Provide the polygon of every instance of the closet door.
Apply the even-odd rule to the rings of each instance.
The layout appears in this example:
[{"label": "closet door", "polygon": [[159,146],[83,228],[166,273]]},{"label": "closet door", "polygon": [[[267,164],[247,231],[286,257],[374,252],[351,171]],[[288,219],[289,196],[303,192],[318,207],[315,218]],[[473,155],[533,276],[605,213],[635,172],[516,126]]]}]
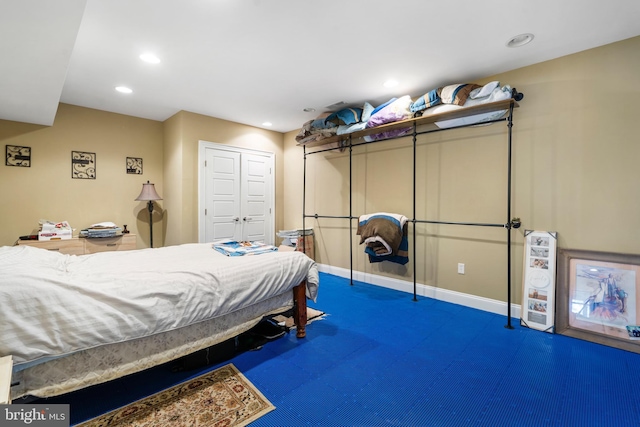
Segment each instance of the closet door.
[{"label": "closet door", "polygon": [[269,181],[271,178],[270,158],[264,156],[251,154],[242,154],[242,177],[241,181],[242,207],[241,211],[243,224],[243,240],[268,242],[268,222],[271,210],[268,199],[269,195]]},{"label": "closet door", "polygon": [[242,240],[241,205],[241,172],[240,153],[231,151],[207,149],[206,154],[204,187],[205,199],[205,241],[209,242],[222,239]]},{"label": "closet door", "polygon": [[273,154],[232,147],[217,148],[217,144],[201,142],[203,160],[200,173],[200,206],[204,206],[199,216],[200,242],[209,242],[222,239],[260,241],[270,244],[274,244],[274,235],[273,190],[274,186],[273,165]]}]

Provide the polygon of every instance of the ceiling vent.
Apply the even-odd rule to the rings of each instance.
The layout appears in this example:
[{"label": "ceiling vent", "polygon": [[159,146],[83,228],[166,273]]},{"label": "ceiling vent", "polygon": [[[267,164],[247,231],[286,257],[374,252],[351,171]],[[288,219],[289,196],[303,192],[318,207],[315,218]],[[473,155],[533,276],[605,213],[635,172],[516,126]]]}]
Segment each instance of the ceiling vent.
[{"label": "ceiling vent", "polygon": [[346,107],[347,105],[344,101],[340,101],[340,102],[335,103],[324,108],[327,110],[332,111],[337,111]]}]

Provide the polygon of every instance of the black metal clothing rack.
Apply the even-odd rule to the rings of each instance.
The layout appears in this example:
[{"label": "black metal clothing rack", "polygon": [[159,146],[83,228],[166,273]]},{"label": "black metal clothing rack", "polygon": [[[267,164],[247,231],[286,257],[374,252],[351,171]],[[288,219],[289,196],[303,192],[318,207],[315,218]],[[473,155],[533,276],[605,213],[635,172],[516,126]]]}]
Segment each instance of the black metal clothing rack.
[{"label": "black metal clothing rack", "polygon": [[[519,227],[519,222],[512,221],[512,133],[514,108],[518,106],[517,102],[523,98],[523,94],[518,92],[513,88],[511,99],[451,111],[444,113],[410,119],[360,131],[345,135],[340,135],[315,142],[311,144],[302,144],[304,153],[303,176],[303,229],[306,229],[306,218],[314,218],[349,219],[350,269],[350,284],[353,285],[353,220],[360,218],[353,215],[352,153],[353,147],[412,136],[413,144],[413,217],[407,221],[413,223],[412,232],[412,248],[414,256],[413,267],[413,301],[417,301],[416,269],[418,265],[415,261],[416,245],[416,224],[420,223],[505,228],[507,235],[507,323],[504,328],[513,329],[511,322],[511,244],[511,229]],[[426,134],[474,126],[479,123],[467,124],[453,127],[419,130],[419,127],[441,121],[501,110],[507,110],[508,114],[498,119],[482,122],[484,124],[507,122],[507,186],[506,221],[502,223],[457,222],[416,219],[416,159],[417,137]],[[348,149],[349,163],[349,214],[345,216],[336,216],[313,214],[306,214],[306,190],[307,156],[324,152]],[[363,140],[353,141],[368,135],[377,133],[412,126],[412,135],[404,134],[400,136],[368,141]],[[327,145],[336,143],[336,146],[321,148]],[[307,148],[321,147],[309,152]]]}]

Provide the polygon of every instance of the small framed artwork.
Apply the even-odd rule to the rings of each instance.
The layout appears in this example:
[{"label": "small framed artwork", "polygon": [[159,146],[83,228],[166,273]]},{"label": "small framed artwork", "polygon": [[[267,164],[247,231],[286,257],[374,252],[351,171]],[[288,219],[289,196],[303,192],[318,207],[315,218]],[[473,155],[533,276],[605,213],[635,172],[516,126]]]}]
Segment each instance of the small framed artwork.
[{"label": "small framed artwork", "polygon": [[31,147],[17,146],[10,145],[6,145],[6,166],[31,167]]},{"label": "small framed artwork", "polygon": [[524,234],[526,239],[525,246],[523,276],[523,302],[521,308],[521,315],[520,324],[523,326],[548,332],[554,332],[554,312],[556,265],[556,250],[557,232],[525,230]]},{"label": "small framed artwork", "polygon": [[640,255],[564,249],[560,249],[558,261],[557,328],[558,333],[634,352],[640,353],[640,318],[638,310],[640,302]]},{"label": "small framed artwork", "polygon": [[143,173],[143,158],[127,157],[126,160],[126,170],[127,174],[135,174],[142,175]]},{"label": "small framed artwork", "polygon": [[72,165],[72,179],[96,179],[96,153],[72,151],[72,157],[71,161]]}]

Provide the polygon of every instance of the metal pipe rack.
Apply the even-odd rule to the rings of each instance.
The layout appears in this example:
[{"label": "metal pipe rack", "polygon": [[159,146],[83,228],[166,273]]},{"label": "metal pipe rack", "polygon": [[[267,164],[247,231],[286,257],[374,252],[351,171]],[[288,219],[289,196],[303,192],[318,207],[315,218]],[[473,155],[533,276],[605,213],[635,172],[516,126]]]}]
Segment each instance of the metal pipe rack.
[{"label": "metal pipe rack", "polygon": [[[304,156],[303,175],[303,229],[306,229],[306,218],[349,219],[350,269],[350,284],[353,285],[353,220],[360,218],[353,215],[353,147],[412,136],[413,162],[413,181],[412,185],[413,201],[413,218],[408,220],[413,224],[412,231],[412,247],[414,256],[413,265],[413,301],[417,301],[416,264],[415,258],[416,250],[416,223],[506,228],[507,262],[507,323],[504,328],[512,329],[511,316],[512,285],[511,274],[512,267],[511,250],[512,243],[511,236],[511,229],[519,227],[519,223],[512,222],[512,141],[513,113],[523,95],[514,88],[512,92],[512,99],[460,109],[449,112],[416,118],[355,132],[353,134],[341,135],[317,141],[312,144],[302,144]],[[479,123],[466,124],[447,128],[423,129],[420,127],[441,121],[501,110],[507,110],[506,116],[493,120],[482,122],[484,124],[507,122],[507,192],[506,221],[502,223],[457,222],[422,219],[416,219],[416,153],[418,136],[433,133],[475,126]],[[324,152],[348,149],[349,163],[349,214],[344,216],[323,215],[306,213],[306,192],[307,156]],[[364,136],[410,126],[413,128],[411,134],[404,134],[400,136],[373,140],[361,140]],[[325,147],[328,144],[336,144],[336,146]],[[312,152],[307,149],[316,147]]]}]

